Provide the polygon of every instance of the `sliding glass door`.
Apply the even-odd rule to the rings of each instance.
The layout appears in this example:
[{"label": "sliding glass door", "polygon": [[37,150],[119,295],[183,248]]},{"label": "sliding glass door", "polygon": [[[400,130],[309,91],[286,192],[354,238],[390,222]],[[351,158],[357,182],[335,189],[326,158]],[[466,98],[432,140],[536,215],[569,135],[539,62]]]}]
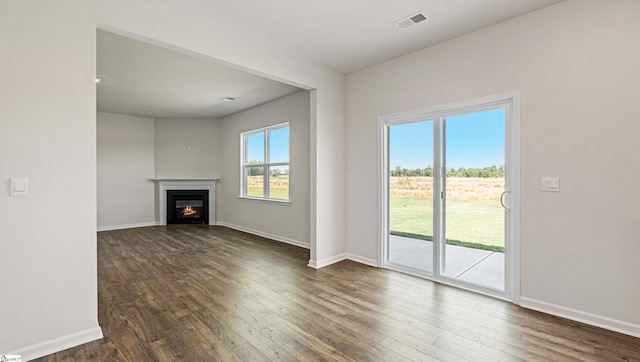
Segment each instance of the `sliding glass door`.
[{"label": "sliding glass door", "polygon": [[383,265],[389,268],[433,279],[509,299],[508,283],[514,279],[511,274],[512,246],[510,237],[514,235],[513,192],[511,172],[515,162],[510,153],[511,138],[509,132],[513,117],[513,100],[509,99],[450,108],[382,117],[383,181]]}]

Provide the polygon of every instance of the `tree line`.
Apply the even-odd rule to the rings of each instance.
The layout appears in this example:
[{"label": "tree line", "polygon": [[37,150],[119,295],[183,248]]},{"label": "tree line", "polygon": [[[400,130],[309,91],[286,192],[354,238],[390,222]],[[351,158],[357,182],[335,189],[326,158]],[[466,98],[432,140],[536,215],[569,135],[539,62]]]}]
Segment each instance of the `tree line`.
[{"label": "tree line", "polygon": [[[247,173],[248,171],[248,176],[264,176],[264,166],[256,166],[254,167],[249,167]],[[277,168],[270,169],[270,173],[271,177],[289,176],[289,171],[288,166],[285,170],[281,170]],[[262,164],[262,161],[251,160],[247,163],[250,165],[258,164]]]},{"label": "tree line", "polygon": [[[504,165],[492,165],[492,166],[480,168],[469,168],[461,167],[457,169],[453,168],[446,168],[446,176],[449,177],[483,178],[497,178],[504,177],[505,173]],[[409,177],[414,176],[433,177],[433,169],[430,165],[422,169],[407,169],[397,165],[390,173],[390,177]]]}]

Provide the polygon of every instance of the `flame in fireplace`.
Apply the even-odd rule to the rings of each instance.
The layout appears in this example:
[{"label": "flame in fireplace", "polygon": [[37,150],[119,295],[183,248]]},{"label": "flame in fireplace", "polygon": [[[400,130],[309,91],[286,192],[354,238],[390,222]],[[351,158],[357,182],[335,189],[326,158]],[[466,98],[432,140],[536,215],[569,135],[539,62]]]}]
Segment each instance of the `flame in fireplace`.
[{"label": "flame in fireplace", "polygon": [[194,209],[189,205],[182,209],[182,215],[185,216],[191,216],[197,214],[197,211]]}]

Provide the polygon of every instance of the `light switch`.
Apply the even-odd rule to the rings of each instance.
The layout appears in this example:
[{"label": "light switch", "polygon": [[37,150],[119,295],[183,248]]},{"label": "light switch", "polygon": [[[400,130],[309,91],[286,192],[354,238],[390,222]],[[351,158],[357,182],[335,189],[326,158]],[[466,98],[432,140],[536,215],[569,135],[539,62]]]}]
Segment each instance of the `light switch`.
[{"label": "light switch", "polygon": [[11,196],[28,196],[28,178],[11,178]]},{"label": "light switch", "polygon": [[559,192],[560,188],[559,183],[559,178],[555,177],[544,177],[542,178],[541,179],[541,191],[546,192]]}]

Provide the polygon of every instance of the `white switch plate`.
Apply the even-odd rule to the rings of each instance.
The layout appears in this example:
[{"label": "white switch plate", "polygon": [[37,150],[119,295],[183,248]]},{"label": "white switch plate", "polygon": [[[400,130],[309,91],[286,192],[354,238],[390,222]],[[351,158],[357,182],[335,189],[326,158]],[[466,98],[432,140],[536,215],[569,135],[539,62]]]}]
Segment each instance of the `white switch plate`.
[{"label": "white switch plate", "polygon": [[28,196],[29,194],[28,182],[28,178],[11,178],[11,187],[10,192],[11,196]]},{"label": "white switch plate", "polygon": [[542,177],[541,180],[541,191],[546,192],[559,192],[560,189],[559,178],[555,177]]}]

